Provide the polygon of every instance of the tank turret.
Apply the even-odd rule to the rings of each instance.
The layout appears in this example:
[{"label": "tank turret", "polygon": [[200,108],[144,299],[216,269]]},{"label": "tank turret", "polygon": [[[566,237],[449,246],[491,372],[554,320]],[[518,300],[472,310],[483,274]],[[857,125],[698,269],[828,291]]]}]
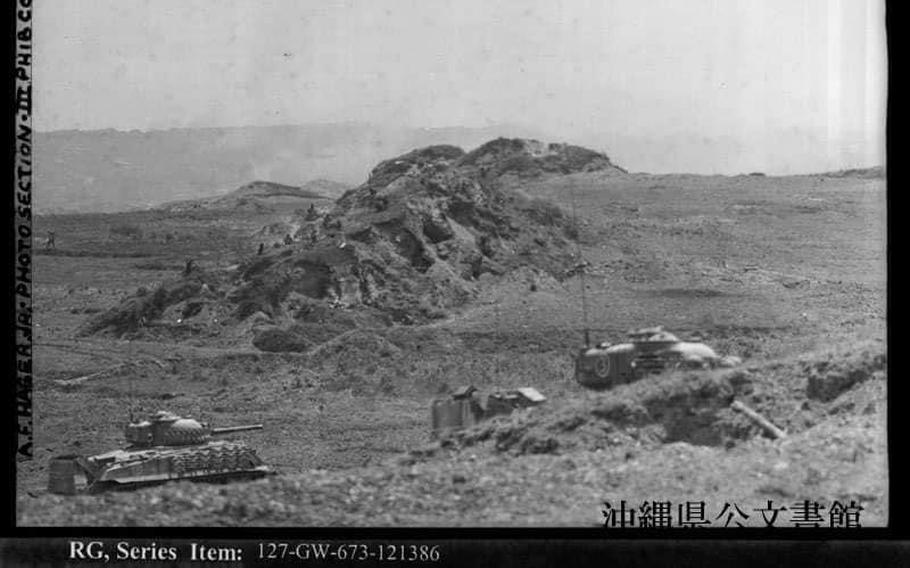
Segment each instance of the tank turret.
[{"label": "tank turret", "polygon": [[263,424],[231,426],[215,428],[191,418],[182,417],[167,411],[160,411],[143,420],[129,422],[125,428],[126,448],[88,457],[76,456],[61,456],[52,460],[48,488],[53,493],[97,492],[115,488],[127,489],[175,480],[208,481],[225,481],[261,477],[272,472],[254,450],[242,442],[213,439],[214,436],[263,429]]},{"label": "tank turret", "polygon": [[128,423],[125,429],[125,439],[130,445],[130,449],[160,446],[185,446],[206,443],[212,436],[237,432],[263,429],[263,424],[234,426],[230,427],[211,428],[206,424],[191,418],[184,418],[167,411],[160,411],[143,421]]}]

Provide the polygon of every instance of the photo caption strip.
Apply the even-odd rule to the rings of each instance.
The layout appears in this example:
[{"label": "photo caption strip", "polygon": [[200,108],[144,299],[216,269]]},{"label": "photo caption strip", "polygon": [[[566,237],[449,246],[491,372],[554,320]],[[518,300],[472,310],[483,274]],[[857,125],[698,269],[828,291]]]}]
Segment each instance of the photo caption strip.
[{"label": "photo caption strip", "polygon": [[15,329],[16,363],[17,460],[27,460],[33,457],[32,367],[33,345],[32,322],[32,156],[32,62],[33,49],[32,0],[17,0],[16,8],[15,87],[15,144],[14,194],[15,266],[14,294],[16,321]]},{"label": "photo caption strip", "polygon": [[792,559],[794,565],[907,565],[910,549],[904,542],[844,540],[820,543],[803,540],[727,540],[644,539],[636,540],[566,539],[444,538],[428,540],[371,539],[347,541],[332,539],[289,541],[150,539],[31,538],[0,540],[0,561],[3,565],[44,567],[49,566],[95,567],[144,566],[207,567],[312,566],[410,566],[415,567],[474,566],[527,566],[556,564],[571,559],[572,566],[637,566],[672,565],[685,557],[693,565],[737,565],[772,551],[773,556]]}]

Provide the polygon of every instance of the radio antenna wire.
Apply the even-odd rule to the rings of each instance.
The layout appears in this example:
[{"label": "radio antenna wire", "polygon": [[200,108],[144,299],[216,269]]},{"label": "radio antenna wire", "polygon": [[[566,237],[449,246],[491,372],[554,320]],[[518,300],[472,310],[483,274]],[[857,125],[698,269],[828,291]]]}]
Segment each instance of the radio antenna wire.
[{"label": "radio antenna wire", "polygon": [[583,257],[580,244],[581,230],[578,221],[576,199],[576,184],[573,179],[570,183],[570,190],[572,209],[572,214],[575,237],[575,255],[579,262],[576,267],[579,271],[579,276],[581,291],[581,297],[585,347],[590,348],[590,328],[588,318],[588,312],[585,275],[587,264]]}]

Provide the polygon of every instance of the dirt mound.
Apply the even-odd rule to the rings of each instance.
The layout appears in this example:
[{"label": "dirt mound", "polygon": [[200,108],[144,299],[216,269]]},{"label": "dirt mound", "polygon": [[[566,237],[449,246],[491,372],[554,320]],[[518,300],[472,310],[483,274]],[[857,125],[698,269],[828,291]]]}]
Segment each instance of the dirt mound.
[{"label": "dirt mound", "polygon": [[497,451],[522,454],[551,453],[577,449],[596,450],[616,446],[684,442],[695,445],[729,447],[763,434],[758,426],[729,407],[734,399],[745,403],[791,434],[809,429],[833,416],[858,409],[867,414],[876,412],[883,395],[886,360],[880,346],[870,343],[855,348],[836,348],[801,359],[763,362],[760,366],[703,373],[674,372],[644,379],[609,391],[516,413],[508,418],[496,418],[442,440],[442,446],[458,449],[478,445],[489,445]]},{"label": "dirt mound", "polygon": [[392,395],[401,385],[400,375],[380,366],[400,357],[402,353],[400,349],[382,336],[379,330],[375,331],[356,329],[341,334],[308,352],[308,364],[313,368],[322,368],[325,378],[324,387],[328,392],[348,390],[355,396],[369,396]]},{"label": "dirt mound", "polygon": [[729,433],[717,425],[732,412],[729,408],[737,389],[737,377],[729,373],[675,374],[622,386],[609,392],[581,400],[572,400],[548,409],[544,407],[519,412],[506,419],[493,419],[474,428],[458,433],[442,443],[462,447],[490,441],[497,451],[508,451],[520,454],[545,453],[581,448],[593,450],[634,442],[651,444],[684,441],[692,444],[715,446],[724,444]]},{"label": "dirt mound", "polygon": [[[196,300],[201,312],[201,308],[208,298],[217,295],[224,285],[222,278],[211,272],[196,269],[180,278],[162,283],[152,293],[141,287],[133,297],[129,298],[117,306],[98,314],[91,318],[76,331],[78,335],[89,335],[101,332],[106,332],[119,336],[128,332],[132,332],[153,322],[173,306],[191,300]],[[191,311],[196,308],[186,306]]]},{"label": "dirt mound", "polygon": [[[856,407],[864,412],[870,401],[860,393],[885,391],[887,374],[887,360],[883,343],[877,340],[855,339],[845,343],[831,345],[819,350],[760,363],[749,367],[751,381],[743,386],[743,401],[770,419],[774,424],[790,433],[804,431],[824,421],[844,407]],[[743,422],[745,427],[755,428]]]},{"label": "dirt mound", "polygon": [[[343,341],[351,332],[388,325],[388,320],[368,310],[336,310],[316,302],[311,301],[295,306],[296,310],[293,314],[295,322],[285,326],[268,326],[256,328],[253,345],[262,350],[274,352],[303,352],[312,348],[337,339]],[[263,314],[259,318],[269,321],[267,315]]]},{"label": "dirt mound", "polygon": [[365,330],[357,329],[343,333],[324,343],[314,348],[309,354],[310,361],[314,364],[321,365],[331,362],[336,363],[343,357],[345,364],[355,366],[365,363],[369,363],[378,358],[391,358],[397,356],[401,353],[401,349],[378,333]]},{"label": "dirt mound", "polygon": [[260,331],[253,339],[252,342],[255,347],[263,351],[274,352],[303,352],[312,347],[313,343],[304,336],[292,328],[288,329],[284,329],[279,327],[271,327]]},{"label": "dirt mound", "polygon": [[869,349],[863,349],[857,353],[853,353],[839,358],[829,355],[824,360],[807,362],[802,371],[807,377],[806,395],[810,398],[826,402],[833,400],[859,383],[863,382],[875,376],[882,376],[886,367],[886,354],[879,352],[875,352]]}]

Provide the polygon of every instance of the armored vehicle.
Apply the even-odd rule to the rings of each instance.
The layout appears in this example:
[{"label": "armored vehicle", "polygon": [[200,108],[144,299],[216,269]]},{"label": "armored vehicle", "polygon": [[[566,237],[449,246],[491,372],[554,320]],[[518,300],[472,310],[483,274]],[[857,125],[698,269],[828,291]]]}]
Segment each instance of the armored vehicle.
[{"label": "armored vehicle", "polygon": [[528,387],[505,391],[498,390],[482,396],[473,385],[458,388],[449,398],[441,398],[433,401],[431,409],[433,435],[438,435],[444,432],[457,431],[498,415],[507,415],[518,409],[538,406],[547,400],[537,389]]},{"label": "armored vehicle", "polygon": [[50,462],[49,492],[64,494],[83,492],[94,493],[114,489],[127,489],[175,480],[214,481],[257,478],[270,473],[270,469],[259,457],[253,449],[241,442],[212,439],[213,435],[262,429],[262,424],[216,428],[210,428],[207,424],[160,410],[145,420],[127,423],[125,430],[126,448],[88,457],[68,455],[55,458]]},{"label": "armored vehicle", "polygon": [[584,387],[596,390],[606,390],[623,383],[633,382],[653,373],[657,373],[670,368],[708,368],[734,366],[740,362],[736,357],[721,357],[709,346],[699,341],[684,341],[658,326],[629,331],[627,342],[617,344],[601,343],[593,347],[587,346],[581,349],[575,361],[575,379]]}]

